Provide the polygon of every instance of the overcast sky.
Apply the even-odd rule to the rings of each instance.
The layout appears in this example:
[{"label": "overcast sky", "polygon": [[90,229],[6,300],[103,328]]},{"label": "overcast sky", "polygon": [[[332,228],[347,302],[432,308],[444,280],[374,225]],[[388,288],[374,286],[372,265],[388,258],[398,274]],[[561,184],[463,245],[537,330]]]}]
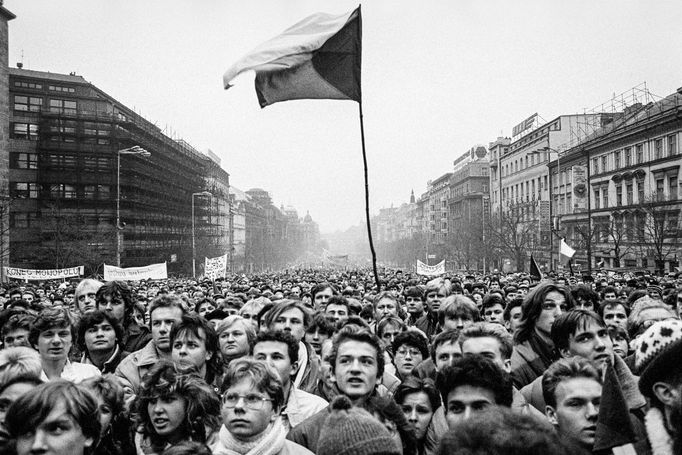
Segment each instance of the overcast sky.
[{"label": "overcast sky", "polygon": [[[450,171],[454,160],[476,144],[486,145],[500,135],[511,136],[512,127],[536,111],[547,121],[561,114],[582,113],[644,82],[655,96],[666,96],[682,85],[682,35],[679,31],[682,3],[678,0],[638,1],[619,0],[523,1],[443,0],[433,1],[373,0],[363,3],[363,101],[372,211],[406,202],[413,188],[417,197],[426,189],[426,182]],[[183,138],[200,150],[210,149],[220,156],[234,186],[244,190],[258,186],[270,192],[276,204],[293,205],[303,217],[307,210],[326,233],[364,221],[364,184],[357,103],[351,101],[309,100],[280,103],[260,109],[253,86],[253,73],[243,74],[229,91],[222,90],[222,73],[246,52],[314,12],[342,13],[357,8],[358,0],[115,0],[5,0],[4,6],[18,16],[9,27],[10,66],[22,60],[26,69],[65,73],[73,71],[178,138]]]}]

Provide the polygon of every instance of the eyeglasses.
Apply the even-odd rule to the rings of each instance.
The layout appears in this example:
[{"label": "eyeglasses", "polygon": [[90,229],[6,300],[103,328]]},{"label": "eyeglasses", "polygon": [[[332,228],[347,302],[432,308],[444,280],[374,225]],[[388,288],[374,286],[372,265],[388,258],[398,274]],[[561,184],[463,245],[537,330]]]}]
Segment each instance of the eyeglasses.
[{"label": "eyeglasses", "polygon": [[411,358],[412,357],[420,356],[422,352],[417,349],[412,348],[408,349],[402,348],[396,351],[395,355],[398,356],[407,356],[407,354],[409,354]]},{"label": "eyeglasses", "polygon": [[249,394],[238,394],[230,393],[223,396],[223,406],[230,408],[235,408],[240,399],[243,399],[245,407],[250,409],[257,410],[262,408],[265,401],[272,401],[272,399],[264,397],[261,395],[253,393]]}]

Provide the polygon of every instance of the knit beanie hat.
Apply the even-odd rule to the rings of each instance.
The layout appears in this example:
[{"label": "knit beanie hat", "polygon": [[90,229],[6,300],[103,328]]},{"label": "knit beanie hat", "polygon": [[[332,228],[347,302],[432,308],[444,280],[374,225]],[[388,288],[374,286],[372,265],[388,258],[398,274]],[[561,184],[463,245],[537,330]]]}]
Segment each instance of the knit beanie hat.
[{"label": "knit beanie hat", "polygon": [[342,395],[335,398],[330,406],[331,410],[321,429],[317,447],[317,455],[402,455],[402,448],[398,446],[398,442],[393,439],[385,426],[368,412],[361,408],[353,407],[348,397]]},{"label": "knit beanie hat", "polygon": [[675,369],[682,355],[682,321],[676,319],[656,322],[644,332],[640,338],[635,354],[635,369],[640,372],[639,388],[643,395],[652,398],[653,394],[652,390],[653,384]]}]

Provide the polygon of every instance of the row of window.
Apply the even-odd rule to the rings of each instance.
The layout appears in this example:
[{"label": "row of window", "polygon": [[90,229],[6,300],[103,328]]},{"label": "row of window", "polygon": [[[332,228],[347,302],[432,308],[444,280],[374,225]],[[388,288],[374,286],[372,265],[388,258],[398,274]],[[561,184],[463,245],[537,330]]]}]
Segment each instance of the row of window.
[{"label": "row of window", "polygon": [[503,200],[522,202],[528,202],[531,200],[541,200],[541,191],[545,188],[547,188],[547,176],[543,176],[531,180],[513,185],[503,189]]},{"label": "row of window", "polygon": [[[634,200],[635,184],[633,181],[625,182],[615,185],[615,207],[619,207],[636,203],[642,203],[646,202],[644,179],[639,179],[636,181],[637,201]],[[677,200],[679,192],[678,188],[679,184],[677,175],[661,176],[656,178],[655,182],[656,188],[654,196],[656,201],[673,200]],[[609,186],[606,184],[593,187],[595,209],[609,208]]]},{"label": "row of window", "polygon": [[504,177],[523,170],[527,168],[548,160],[549,158],[549,152],[529,152],[525,157],[521,157],[517,159],[510,163],[506,164],[502,167],[502,176]]},{"label": "row of window", "polygon": [[37,183],[21,182],[12,182],[10,185],[10,197],[22,199],[38,199],[42,189],[51,198],[75,199],[79,197],[87,199],[109,199],[111,194],[111,189],[110,185],[83,185],[79,188],[75,185],[61,183],[41,185]]},{"label": "row of window", "polygon": [[641,164],[646,161],[656,160],[678,154],[678,143],[676,133],[668,136],[654,139],[652,143],[653,148],[650,154],[650,159],[646,160],[645,153],[645,144],[642,143],[627,147],[596,157],[592,158],[592,174],[597,174],[614,170],[620,170],[621,168]]},{"label": "row of window", "polygon": [[74,87],[60,86],[50,85],[48,88],[49,90],[54,91],[71,93],[75,93],[75,89]]},{"label": "row of window", "polygon": [[[41,110],[44,101],[42,97],[35,97],[20,95],[14,95],[14,111],[31,112],[38,112]],[[49,99],[48,104],[49,109],[51,112],[71,114],[77,114],[77,101],[58,99]]]},{"label": "row of window", "polygon": [[43,88],[42,84],[40,84],[29,82],[19,81],[15,81],[14,84],[15,87],[27,88],[34,89],[41,89]]}]

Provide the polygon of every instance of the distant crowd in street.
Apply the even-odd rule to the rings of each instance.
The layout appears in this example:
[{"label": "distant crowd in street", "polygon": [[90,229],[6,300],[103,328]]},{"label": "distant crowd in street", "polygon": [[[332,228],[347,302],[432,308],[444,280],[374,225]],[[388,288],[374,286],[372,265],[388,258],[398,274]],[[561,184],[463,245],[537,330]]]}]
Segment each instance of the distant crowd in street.
[{"label": "distant crowd in street", "polygon": [[256,274],[232,274],[216,280],[184,278],[130,282],[87,279],[59,282],[16,282],[0,286],[0,454],[141,454],[319,454],[415,454],[682,454],[682,274],[596,273],[589,275],[554,274],[538,282],[525,273],[453,273],[431,278],[395,269],[381,269],[378,284],[371,270],[319,268]]}]

